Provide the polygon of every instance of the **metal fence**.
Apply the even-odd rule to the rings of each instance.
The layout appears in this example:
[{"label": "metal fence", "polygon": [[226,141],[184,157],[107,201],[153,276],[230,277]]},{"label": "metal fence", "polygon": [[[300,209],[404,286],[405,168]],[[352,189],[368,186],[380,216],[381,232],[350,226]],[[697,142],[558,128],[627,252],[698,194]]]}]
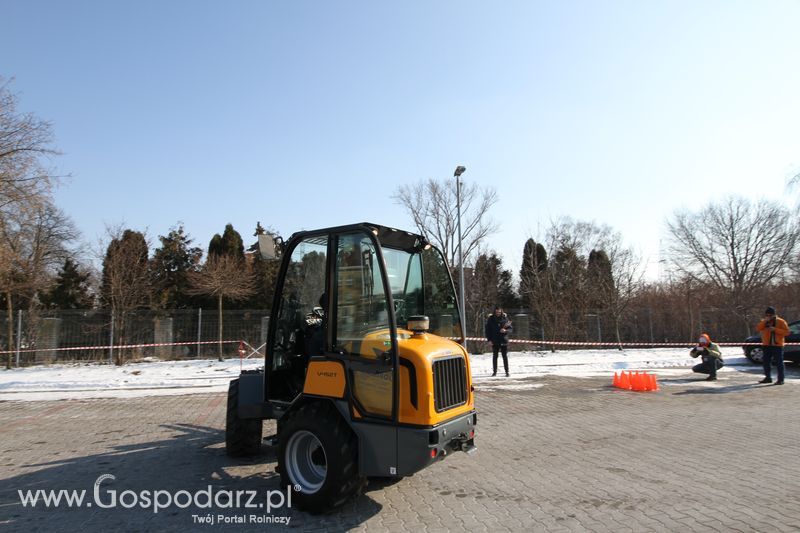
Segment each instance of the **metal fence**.
[{"label": "metal fence", "polygon": [[[217,356],[219,349],[219,318],[217,312],[199,309],[154,312],[145,310],[126,313],[124,317],[115,316],[108,310],[17,311],[12,318],[12,362],[21,366],[39,363],[74,361],[111,361],[121,353],[126,361],[153,357],[164,359],[203,358]],[[222,315],[223,330],[222,339],[226,341],[244,341],[256,349],[265,342],[268,322],[268,312],[263,310],[227,310]],[[0,350],[9,350],[9,318],[5,312],[0,315]],[[236,356],[237,342],[222,344],[224,357]],[[160,346],[119,347],[120,346],[156,344]],[[7,360],[9,354],[2,354],[3,363]]]},{"label": "metal fence", "polygon": [[[762,317],[759,309],[738,313],[726,308],[689,308],[681,310],[666,308],[635,307],[626,311],[617,324],[611,315],[603,311],[565,312],[551,318],[551,323],[557,324],[556,332],[548,331],[544,324],[528,309],[505,309],[513,324],[512,338],[539,341],[530,345],[549,348],[546,341],[560,341],[613,344],[617,342],[649,344],[668,343],[693,343],[701,333],[707,332],[714,341],[732,343],[741,342],[755,331],[755,326]],[[484,337],[483,324],[492,310],[486,309],[474,316],[467,323],[467,334],[471,337]],[[789,321],[800,319],[800,306],[782,309],[781,314]],[[472,342],[469,347],[471,351],[479,352],[487,349],[486,343]],[[617,325],[619,329],[619,339],[617,335]]]},{"label": "metal fence", "polygon": [[[9,350],[9,329],[11,329],[11,364],[21,366],[43,363],[75,361],[113,361],[115,353],[123,355],[126,361],[153,357],[161,359],[209,358],[217,356],[219,319],[216,311],[193,309],[154,312],[145,310],[132,312],[123,317],[116,317],[106,310],[17,311],[10,321],[6,313],[0,313],[0,351]],[[701,332],[707,332],[717,342],[742,342],[752,330],[761,316],[736,314],[727,309],[709,308],[688,309],[680,312],[668,309],[648,308],[631,308],[619,322],[619,341],[646,344],[664,342],[693,342]],[[549,348],[546,341],[596,342],[617,343],[616,327],[612,316],[602,312],[565,313],[557,319],[561,329],[549,336],[535,314],[526,309],[506,309],[515,327],[511,338],[532,340],[531,346],[519,346],[515,349]],[[269,314],[267,310],[229,310],[223,312],[223,341],[244,341],[257,350],[266,342]],[[482,338],[485,320],[491,310],[487,309],[467,318],[467,336]],[[222,345],[223,357],[237,356],[237,342]],[[487,343],[470,341],[468,348],[473,353],[487,351]],[[790,320],[800,318],[800,308],[787,308],[781,313]],[[119,349],[121,345],[138,345],[160,344]],[[3,365],[9,358],[7,353],[1,356]]]}]

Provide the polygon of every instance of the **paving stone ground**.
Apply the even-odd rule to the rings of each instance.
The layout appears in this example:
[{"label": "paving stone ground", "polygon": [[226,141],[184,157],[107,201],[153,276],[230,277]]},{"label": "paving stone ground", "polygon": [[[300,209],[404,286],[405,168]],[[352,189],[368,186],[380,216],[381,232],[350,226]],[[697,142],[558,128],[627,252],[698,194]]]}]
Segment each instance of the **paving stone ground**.
[{"label": "paving stone ground", "polygon": [[[717,384],[698,383],[693,375],[662,379],[659,393],[637,393],[612,389],[608,379],[550,377],[525,379],[517,390],[478,390],[478,453],[468,456],[461,452],[407,479],[391,484],[371,484],[366,494],[334,514],[315,516],[283,507],[267,516],[290,518],[288,529],[303,531],[760,531],[800,531],[800,426],[795,419],[800,395],[800,369],[790,367],[786,386],[755,386],[760,372],[723,372]],[[0,403],[0,531],[209,531],[221,529],[280,530],[288,526],[272,524],[220,524],[215,515],[235,517],[265,516],[265,510],[213,508],[214,526],[199,523],[197,517],[210,514],[207,508],[132,509],[91,507],[95,482],[104,473],[117,478],[101,482],[99,503],[108,505],[112,490],[130,505],[132,494],[123,491],[204,491],[258,491],[261,503],[267,490],[279,490],[274,450],[264,446],[262,455],[245,461],[228,458],[224,452],[225,394],[123,399]],[[82,508],[23,507],[18,492],[41,489],[85,489],[86,500]]]}]

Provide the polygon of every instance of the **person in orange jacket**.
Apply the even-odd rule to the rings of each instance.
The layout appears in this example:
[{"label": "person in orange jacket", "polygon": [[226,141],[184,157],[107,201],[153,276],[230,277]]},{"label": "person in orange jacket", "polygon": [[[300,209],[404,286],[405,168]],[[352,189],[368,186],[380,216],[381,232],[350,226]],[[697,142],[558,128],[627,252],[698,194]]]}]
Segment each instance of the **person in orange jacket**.
[{"label": "person in orange jacket", "polygon": [[776,384],[781,385],[784,383],[785,373],[783,354],[784,339],[790,332],[787,322],[783,319],[777,316],[776,312],[774,307],[770,306],[765,310],[765,318],[760,321],[756,328],[760,333],[762,338],[763,358],[763,365],[765,376],[763,380],[759,381],[760,384],[772,383],[771,370],[771,364],[774,359],[777,368],[777,379]]}]

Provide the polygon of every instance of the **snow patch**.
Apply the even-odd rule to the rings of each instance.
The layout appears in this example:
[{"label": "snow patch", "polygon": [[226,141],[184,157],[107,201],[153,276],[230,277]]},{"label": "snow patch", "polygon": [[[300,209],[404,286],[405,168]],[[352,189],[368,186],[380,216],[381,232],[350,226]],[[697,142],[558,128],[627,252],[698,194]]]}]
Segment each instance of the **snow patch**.
[{"label": "snow patch", "polygon": [[[243,361],[236,358],[220,362],[213,360],[171,361],[153,361],[120,366],[82,363],[40,366],[0,371],[0,400],[49,400],[99,398],[123,398],[217,392],[226,391],[230,380],[238,377],[241,369],[251,370],[263,366],[263,359],[255,358]],[[611,377],[614,372],[625,370],[642,370],[655,373],[660,377],[687,376],[690,368],[699,361],[688,356],[688,350],[676,348],[622,350],[566,350],[554,352],[512,352],[508,354],[511,377],[492,377],[492,353],[470,354],[470,365],[476,390],[532,390],[543,385],[521,379],[553,375],[571,377]],[[720,370],[720,376],[747,368],[754,369],[740,352],[736,355],[723,353],[727,366]],[[499,357],[500,374],[504,374]]]}]

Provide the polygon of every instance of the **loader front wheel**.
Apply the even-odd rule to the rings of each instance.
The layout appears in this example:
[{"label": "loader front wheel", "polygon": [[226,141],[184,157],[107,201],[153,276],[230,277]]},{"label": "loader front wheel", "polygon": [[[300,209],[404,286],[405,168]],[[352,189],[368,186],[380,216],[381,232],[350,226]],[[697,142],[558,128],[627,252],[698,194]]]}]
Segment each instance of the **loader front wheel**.
[{"label": "loader front wheel", "polygon": [[313,513],[325,512],[334,509],[359,494],[365,484],[365,478],[359,475],[357,458],[358,442],[355,435],[333,406],[325,402],[317,402],[302,407],[290,417],[279,432],[278,469],[283,485],[294,491],[293,498],[299,507]]},{"label": "loader front wheel", "polygon": [[239,390],[239,379],[230,382],[228,394],[226,420],[225,442],[227,454],[232,457],[244,457],[258,454],[261,448],[262,432],[262,419],[241,419],[238,414]]}]

